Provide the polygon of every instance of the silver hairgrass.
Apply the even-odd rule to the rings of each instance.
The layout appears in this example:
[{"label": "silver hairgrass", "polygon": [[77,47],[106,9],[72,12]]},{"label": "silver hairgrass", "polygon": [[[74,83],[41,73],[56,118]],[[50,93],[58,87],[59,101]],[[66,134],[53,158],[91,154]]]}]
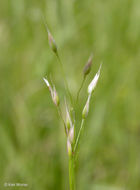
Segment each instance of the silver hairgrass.
[{"label": "silver hairgrass", "polygon": [[[50,92],[51,98],[54,104],[57,109],[59,115],[62,122],[63,123],[67,141],[67,149],[69,161],[69,180],[70,190],[74,190],[76,189],[75,180],[75,169],[76,155],[81,136],[82,131],[87,117],[89,112],[90,102],[93,92],[94,91],[98,81],[99,80],[100,72],[102,64],[100,66],[98,71],[93,78],[93,79],[89,84],[87,90],[87,100],[81,112],[81,120],[80,125],[78,130],[77,122],[75,120],[75,110],[78,103],[79,98],[81,90],[83,86],[85,80],[88,74],[90,73],[92,64],[93,55],[90,56],[83,70],[83,79],[79,89],[75,98],[75,101],[71,94],[66,77],[63,66],[62,62],[59,55],[57,46],[55,41],[47,26],[45,24],[47,31],[48,35],[48,39],[50,47],[55,54],[61,67],[61,71],[63,76],[66,93],[66,97],[64,97],[64,101],[62,101],[61,102],[55,86],[52,82],[50,83],[47,77],[44,77],[43,79],[46,85]],[[61,104],[63,103],[64,102],[65,112],[65,115],[62,114],[64,111],[62,112]],[[76,131],[78,131],[77,133],[76,135]]]}]

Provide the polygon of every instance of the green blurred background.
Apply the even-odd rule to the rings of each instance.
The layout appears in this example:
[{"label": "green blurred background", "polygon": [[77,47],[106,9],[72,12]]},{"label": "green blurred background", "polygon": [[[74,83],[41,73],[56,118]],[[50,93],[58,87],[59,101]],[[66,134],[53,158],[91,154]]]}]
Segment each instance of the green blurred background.
[{"label": "green blurred background", "polygon": [[[86,94],[87,86],[98,69],[100,63],[103,61],[103,65],[100,79],[92,99],[90,108],[90,112],[86,122],[84,134],[81,142],[77,170],[77,190],[140,190],[140,73],[140,0],[73,0],[69,1],[63,0],[1,0],[0,5],[0,189],[58,190],[68,190],[68,163],[66,145],[66,140],[62,124],[55,108],[51,100],[50,95],[42,79],[43,76],[51,74],[62,101],[63,101],[65,93],[63,81],[59,64],[55,56],[49,47],[48,43],[47,34],[43,22],[42,15],[44,16],[58,46],[60,55],[63,62],[71,93],[75,96],[82,79],[82,70],[91,52],[95,53],[92,70],[86,81],[80,97],[80,104],[77,111],[80,115],[81,110],[85,103],[87,96]],[[29,187],[4,187],[4,182],[15,183],[27,183]]]}]

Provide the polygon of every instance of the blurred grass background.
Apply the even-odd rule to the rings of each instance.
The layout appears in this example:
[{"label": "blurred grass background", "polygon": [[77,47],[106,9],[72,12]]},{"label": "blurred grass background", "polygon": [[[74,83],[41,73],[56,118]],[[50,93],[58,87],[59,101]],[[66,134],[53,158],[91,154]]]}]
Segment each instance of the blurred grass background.
[{"label": "blurred grass background", "polygon": [[51,74],[56,86],[62,101],[65,92],[64,89],[63,79],[61,75],[59,65],[55,56],[51,51],[48,45],[47,35],[42,20],[42,14],[46,19],[47,23],[54,37],[59,48],[60,55],[63,61],[70,89],[75,96],[82,79],[82,70],[91,52],[94,52],[94,58],[92,71],[85,84],[81,94],[80,104],[78,110],[79,114],[86,101],[86,90],[87,86],[97,70],[101,61],[103,61],[103,65],[99,82],[91,102],[90,113],[86,122],[85,130],[80,149],[77,170],[77,190],[127,190],[131,189],[136,190],[140,190],[140,77],[140,0],[86,0],[73,0],[69,1],[61,0],[32,0],[28,1],[24,0],[5,0],[0,2],[0,116],[0,189],[4,189],[4,182],[16,183],[16,182],[29,184],[27,188],[5,187],[5,189],[56,190],[64,190],[68,189],[68,176],[67,157],[64,131],[47,89],[42,79],[43,76]]}]

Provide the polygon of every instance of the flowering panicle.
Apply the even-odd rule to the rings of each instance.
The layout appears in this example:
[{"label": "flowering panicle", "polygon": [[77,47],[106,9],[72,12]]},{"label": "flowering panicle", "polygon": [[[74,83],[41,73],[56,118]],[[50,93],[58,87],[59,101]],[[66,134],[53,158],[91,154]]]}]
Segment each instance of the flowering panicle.
[{"label": "flowering panicle", "polygon": [[59,105],[59,97],[54,84],[51,85],[47,79],[43,77],[43,79],[47,86],[49,90],[54,104],[56,105],[58,113],[63,122],[67,140],[67,148],[69,159],[69,172],[70,190],[74,190],[75,188],[74,175],[75,171],[75,156],[77,152],[77,147],[79,143],[85,120],[87,117],[89,112],[90,100],[93,92],[97,84],[100,75],[101,65],[100,66],[97,73],[96,74],[88,86],[88,97],[85,105],[84,106],[82,113],[82,117],[80,126],[77,135],[74,134],[76,130],[75,126],[78,122],[77,121],[75,125],[75,117],[78,115],[75,115],[75,109],[78,104],[79,96],[81,90],[83,86],[87,76],[90,73],[92,65],[93,55],[90,56],[83,70],[83,79],[81,83],[80,87],[77,93],[76,101],[73,101],[73,97],[71,95],[71,91],[70,93],[63,66],[63,65],[59,56],[57,46],[53,37],[49,30],[48,31],[47,25],[45,25],[47,30],[48,35],[48,39],[50,47],[55,54],[60,64],[63,77],[65,84],[66,90],[68,93],[70,99],[71,105],[72,108],[70,110],[65,98],[65,104],[66,118],[63,118],[63,113],[61,109],[61,105]]}]

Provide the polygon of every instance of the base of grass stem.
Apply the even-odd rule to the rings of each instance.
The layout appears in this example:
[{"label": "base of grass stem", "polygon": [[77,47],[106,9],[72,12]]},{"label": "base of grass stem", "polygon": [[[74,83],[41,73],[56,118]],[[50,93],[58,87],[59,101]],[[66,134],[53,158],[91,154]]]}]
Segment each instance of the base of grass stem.
[{"label": "base of grass stem", "polygon": [[70,155],[69,158],[69,180],[70,190],[75,190],[75,166],[74,159],[74,155]]}]

